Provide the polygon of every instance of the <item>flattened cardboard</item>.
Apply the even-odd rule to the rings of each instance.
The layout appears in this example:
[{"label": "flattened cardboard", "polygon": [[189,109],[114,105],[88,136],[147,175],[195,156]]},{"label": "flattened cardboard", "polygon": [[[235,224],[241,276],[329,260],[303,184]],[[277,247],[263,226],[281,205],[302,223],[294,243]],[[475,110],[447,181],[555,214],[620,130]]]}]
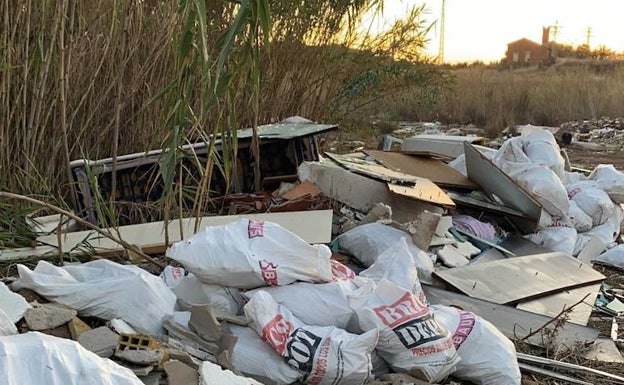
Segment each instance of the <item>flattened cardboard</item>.
[{"label": "flattened cardboard", "polygon": [[365,150],[364,152],[389,169],[415,176],[429,179],[433,182],[442,187],[460,188],[473,190],[481,188],[459,172],[440,160],[427,157],[409,155],[397,152],[387,152],[375,150]]},{"label": "flattened cardboard", "polygon": [[481,263],[435,272],[436,276],[469,296],[500,304],[508,304],[548,295],[568,288],[572,288],[602,281],[606,277],[589,266],[568,255],[558,252],[553,252]]}]

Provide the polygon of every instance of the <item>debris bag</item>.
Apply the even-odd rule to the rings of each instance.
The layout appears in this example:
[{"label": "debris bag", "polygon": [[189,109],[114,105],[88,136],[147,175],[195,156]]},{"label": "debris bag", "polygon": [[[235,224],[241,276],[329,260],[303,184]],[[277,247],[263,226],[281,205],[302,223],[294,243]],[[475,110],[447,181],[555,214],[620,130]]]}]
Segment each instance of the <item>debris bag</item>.
[{"label": "debris bag", "polygon": [[265,385],[251,378],[240,376],[229,370],[225,370],[218,365],[212,363],[207,361],[203,361],[199,369],[199,373],[200,385],[214,385],[218,384],[227,385]]},{"label": "debris bag", "polygon": [[624,218],[624,214],[619,206],[613,204],[613,210],[607,220],[601,225],[596,226],[584,233],[591,238],[591,236],[596,236],[608,247],[612,247],[610,245],[615,243],[620,233],[622,222]]},{"label": "debris bag", "polygon": [[330,263],[331,251],[326,245],[312,246],[294,234],[275,223],[248,219],[240,219],[227,225],[207,227],[202,231],[187,239],[173,244],[167,251],[166,255],[184,266],[204,283],[244,289],[249,289],[265,286],[277,286],[286,285],[296,281],[316,282],[329,282],[333,280]]},{"label": "debris bag", "polygon": [[25,299],[24,297],[19,294],[12,291],[2,282],[0,282],[0,298],[2,298],[0,305],[0,310],[2,310],[12,323],[17,323],[31,306]]},{"label": "debris bag", "polygon": [[615,169],[614,165],[600,164],[590,173],[589,178],[590,179],[595,181],[599,187],[605,191],[613,201],[619,204],[624,203],[624,173],[621,172]]},{"label": "debris bag", "polygon": [[276,302],[289,310],[293,315],[306,324],[320,326],[333,326],[353,332],[360,332],[354,317],[354,313],[349,304],[348,296],[356,290],[357,286],[351,281],[341,280],[335,282],[320,284],[313,284],[300,282],[285,286],[261,288],[245,292],[244,296],[250,300],[258,291],[263,291],[269,294]]},{"label": "debris bag", "polygon": [[531,161],[524,151],[524,139],[518,136],[509,139],[504,142],[491,159],[496,166],[502,169],[506,163],[514,163],[529,164]]},{"label": "debris bag", "polygon": [[578,182],[587,180],[587,178],[584,174],[577,172],[568,172],[566,171],[562,180],[563,183],[566,188],[570,185]]},{"label": "debris bag", "polygon": [[567,187],[568,196],[570,200],[574,201],[584,212],[592,218],[593,227],[604,224],[609,218],[615,210],[615,205],[611,200],[605,191],[598,187],[595,181],[581,181],[572,184]]},{"label": "debris bag", "polygon": [[452,334],[453,343],[461,359],[457,365],[453,376],[481,385],[521,385],[521,377],[514,344],[493,325],[488,321],[473,313],[452,307],[440,305],[431,305],[431,309],[438,319]]},{"label": "debris bag", "polygon": [[173,289],[184,279],[187,274],[184,268],[180,267],[169,266],[165,266],[165,267],[159,276],[166,283],[169,288]]},{"label": "debris bag", "polygon": [[253,378],[267,385],[287,385],[295,382],[304,374],[288,365],[281,356],[276,353],[268,343],[261,339],[253,329],[246,327],[230,324],[229,327],[232,333],[237,337],[237,341],[232,352],[230,360],[231,364],[239,371],[245,375]]},{"label": "debris bag", "polygon": [[364,266],[368,267],[372,265],[382,253],[396,244],[402,239],[406,238],[408,248],[413,258],[417,268],[419,277],[422,282],[431,283],[432,279],[431,277],[434,270],[433,262],[427,254],[416,246],[406,232],[378,223],[373,223],[359,226],[341,235],[337,239],[338,245],[343,249],[357,258]]},{"label": "debris bag", "polygon": [[173,314],[177,296],[166,285],[163,280],[134,265],[123,265],[107,260],[97,260],[83,264],[58,267],[41,260],[33,271],[21,264],[17,266],[19,278],[12,286],[18,290],[22,288],[30,289],[49,300],[77,310],[81,316],[92,316],[108,320],[119,317],[141,332],[151,335],[161,335],[163,322]]},{"label": "debris bag", "polygon": [[564,178],[565,168],[565,160],[561,154],[559,145],[557,143],[555,138],[552,133],[538,126],[533,126],[527,127],[525,126],[522,131],[523,148],[524,152],[531,162],[537,164],[544,165],[550,169],[560,178]]},{"label": "debris bag", "polygon": [[372,379],[372,363],[371,354],[378,340],[378,330],[372,330],[361,335],[351,334],[342,329],[331,327],[311,326],[302,322],[283,306],[278,304],[267,292],[260,290],[254,294],[244,308],[245,313],[251,322],[250,326],[282,356],[291,367],[305,373],[303,382],[310,385],[327,385],[331,384],[350,385],[361,385]]},{"label": "debris bag", "polygon": [[347,266],[338,261],[331,259],[330,262],[331,266],[331,270],[334,280],[351,280],[356,277],[356,273],[351,269]]},{"label": "debris bag", "polygon": [[0,310],[0,336],[6,336],[11,335],[18,334],[18,331],[15,325],[6,313],[1,309]]},{"label": "debris bag", "polygon": [[579,233],[584,232],[590,230],[593,226],[593,222],[592,218],[583,211],[578,205],[575,201],[570,201],[570,208],[568,213],[568,217],[571,223],[574,227]]},{"label": "debris bag", "polygon": [[396,372],[406,372],[415,377],[431,382],[437,382],[442,380],[452,373],[460,359],[453,344],[452,337],[449,332],[437,319],[423,299],[387,280],[382,280],[377,284],[364,285],[350,298],[351,304],[357,315],[361,330],[379,330],[380,336],[376,349],[379,353]]},{"label": "debris bag", "polygon": [[536,233],[527,235],[526,238],[539,245],[551,250],[565,253],[569,255],[574,255],[578,235],[576,229],[566,223],[554,221],[550,226],[540,230]]},{"label": "debris bag", "polygon": [[593,260],[593,261],[612,266],[618,267],[624,270],[624,245],[621,244],[610,249],[600,255]]},{"label": "debris bag", "polygon": [[424,294],[418,278],[418,274],[414,260],[408,248],[407,240],[404,238],[393,246],[382,253],[370,267],[360,273],[360,277],[364,277],[372,280],[377,283],[385,279],[410,292],[424,300]]},{"label": "debris bag", "polygon": [[119,365],[111,360],[102,358],[84,348],[77,342],[36,332],[0,337],[0,383],[4,385],[42,385],[47,384],[64,385],[144,385],[131,370]]},{"label": "debris bag", "polygon": [[239,290],[240,289],[206,284],[200,281],[194,274],[190,273],[179,282],[173,290],[178,299],[178,302],[181,308],[188,309],[193,306],[209,305],[227,314],[238,315],[242,313],[242,307],[245,301]]},{"label": "debris bag", "polygon": [[567,217],[570,203],[568,199],[568,195],[565,187],[557,175],[551,170],[548,167],[531,163],[526,164],[510,162],[506,162],[499,167],[519,185],[525,189],[532,197],[542,205],[545,210],[555,217]]},{"label": "debris bag", "polygon": [[[461,154],[456,158],[452,161],[448,163],[448,165],[467,177],[467,169],[465,157],[465,154]],[[482,153],[486,158],[491,160],[497,152],[497,150],[492,148],[476,145],[472,146]]]}]

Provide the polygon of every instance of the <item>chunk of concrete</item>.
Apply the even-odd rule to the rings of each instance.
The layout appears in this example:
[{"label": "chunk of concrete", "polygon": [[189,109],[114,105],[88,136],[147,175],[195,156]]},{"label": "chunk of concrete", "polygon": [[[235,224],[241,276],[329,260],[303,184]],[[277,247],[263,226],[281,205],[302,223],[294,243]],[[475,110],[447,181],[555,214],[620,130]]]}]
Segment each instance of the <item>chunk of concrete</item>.
[{"label": "chunk of concrete", "polygon": [[[199,376],[198,371],[177,360],[171,360],[164,363],[163,367],[168,378],[168,385],[180,385],[199,384]],[[217,381],[213,384],[217,384],[220,382]]]},{"label": "chunk of concrete", "polygon": [[586,353],[585,358],[595,361],[608,362],[620,363],[624,363],[624,357],[617,347],[614,341],[608,338],[598,338],[594,343],[589,351]]},{"label": "chunk of concrete", "polygon": [[126,367],[132,371],[137,377],[143,377],[148,375],[153,371],[154,367],[152,366],[138,366],[132,365],[130,366],[124,366]]},{"label": "chunk of concrete", "polygon": [[454,246],[450,245],[446,245],[436,253],[446,266],[453,267],[457,267],[467,265],[469,262],[469,260],[457,250]]},{"label": "chunk of concrete", "polygon": [[213,342],[218,341],[222,334],[222,326],[215,316],[211,306],[193,306],[191,309],[191,315],[189,323],[189,328],[200,336],[204,340]]},{"label": "chunk of concrete", "polygon": [[106,358],[112,357],[118,344],[119,336],[106,326],[102,326],[83,333],[78,337],[77,341],[85,348],[101,357]]},{"label": "chunk of concrete", "polygon": [[0,308],[8,317],[12,323],[17,323],[24,315],[27,310],[31,307],[25,299],[20,295],[10,290],[4,283],[0,282]]},{"label": "chunk of concrete", "polygon": [[77,340],[80,335],[87,331],[91,330],[91,327],[79,318],[78,317],[74,317],[69,321],[68,325],[72,340]]},{"label": "chunk of concrete", "polygon": [[421,380],[407,374],[403,373],[389,373],[391,374],[386,374],[381,377],[381,380],[390,382],[393,385],[398,385],[403,384],[407,385],[409,384],[418,385],[430,385],[428,382]]},{"label": "chunk of concrete", "polygon": [[155,350],[151,349],[138,349],[136,350],[122,350],[116,351],[114,355],[119,358],[125,361],[138,365],[151,366],[155,366],[166,360],[166,352],[160,349]]},{"label": "chunk of concrete", "polygon": [[162,373],[160,372],[152,372],[147,375],[139,378],[145,385],[160,385],[160,382],[162,377]]},{"label": "chunk of concrete", "polygon": [[65,324],[77,315],[77,311],[62,305],[51,303],[41,304],[33,303],[31,308],[30,308],[25,312],[24,316],[28,328],[33,331],[41,331],[55,328]]}]

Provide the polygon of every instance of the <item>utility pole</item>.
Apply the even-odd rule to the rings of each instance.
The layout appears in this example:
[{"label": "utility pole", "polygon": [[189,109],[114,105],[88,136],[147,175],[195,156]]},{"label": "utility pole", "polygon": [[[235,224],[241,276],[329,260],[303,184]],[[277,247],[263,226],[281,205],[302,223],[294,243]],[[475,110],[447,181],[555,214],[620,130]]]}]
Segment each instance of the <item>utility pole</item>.
[{"label": "utility pole", "polygon": [[586,33],[586,43],[585,43],[588,48],[590,47],[590,41],[592,33],[592,28],[590,27],[588,27]]},{"label": "utility pole", "polygon": [[552,37],[552,41],[555,43],[557,42],[557,38],[560,28],[559,24],[558,26],[558,22],[557,20],[553,26],[550,26],[551,30]]},{"label": "utility pole", "polygon": [[444,62],[444,46],[445,24],[445,1],[447,0],[442,0],[442,6],[440,23],[439,38],[439,47],[438,60],[439,64],[443,64]]}]

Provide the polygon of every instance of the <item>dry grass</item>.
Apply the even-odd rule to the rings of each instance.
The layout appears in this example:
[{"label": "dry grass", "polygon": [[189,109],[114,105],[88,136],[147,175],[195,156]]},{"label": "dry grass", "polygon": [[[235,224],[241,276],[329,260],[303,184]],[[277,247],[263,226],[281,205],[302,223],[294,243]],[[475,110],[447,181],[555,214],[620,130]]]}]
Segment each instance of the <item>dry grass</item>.
[{"label": "dry grass", "polygon": [[455,78],[454,86],[442,94],[437,106],[427,118],[454,123],[473,123],[495,133],[508,125],[527,124],[557,126],[565,121],[595,118],[603,116],[619,116],[623,114],[624,96],[624,67],[614,66],[605,71],[597,70],[595,66],[578,65],[562,65],[549,68],[532,68],[513,70],[500,70],[491,68],[479,67],[451,70]]}]

